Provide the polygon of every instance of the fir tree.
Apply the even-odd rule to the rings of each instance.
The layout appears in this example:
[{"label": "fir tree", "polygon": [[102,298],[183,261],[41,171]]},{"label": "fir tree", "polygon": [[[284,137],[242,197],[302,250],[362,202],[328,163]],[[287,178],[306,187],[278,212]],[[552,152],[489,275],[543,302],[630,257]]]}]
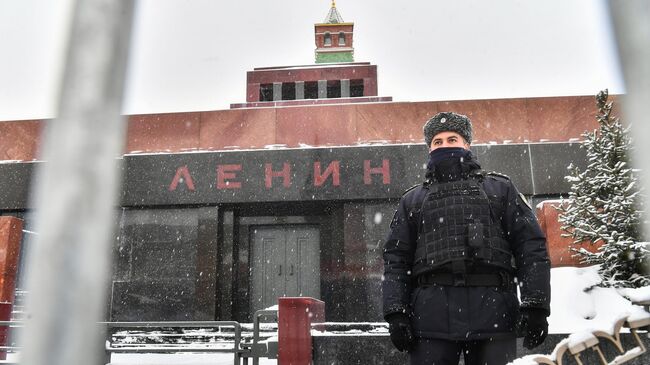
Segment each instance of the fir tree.
[{"label": "fir tree", "polygon": [[[625,287],[637,287],[650,285],[650,279],[646,267],[648,259],[648,247],[641,236],[641,227],[643,212],[643,201],[638,180],[638,172],[629,165],[629,155],[632,147],[628,127],[624,127],[618,118],[612,115],[612,102],[608,102],[608,93],[605,89],[596,95],[596,102],[599,112],[596,118],[601,128],[583,134],[584,142],[581,146],[587,153],[588,165],[584,171],[573,165],[568,166],[570,175],[565,178],[572,184],[568,201],[563,202],[559,220],[565,230],[577,246],[574,250],[585,264],[600,264],[599,273],[602,279],[601,286]],[[584,245],[593,245],[602,244],[597,250],[587,250]]]}]

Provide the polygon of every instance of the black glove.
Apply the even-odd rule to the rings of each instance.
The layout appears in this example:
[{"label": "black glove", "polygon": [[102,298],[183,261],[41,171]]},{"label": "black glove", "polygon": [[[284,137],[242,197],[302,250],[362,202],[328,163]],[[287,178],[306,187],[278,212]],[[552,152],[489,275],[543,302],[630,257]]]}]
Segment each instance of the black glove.
[{"label": "black glove", "polygon": [[413,345],[414,337],[408,316],[403,313],[395,313],[387,316],[386,319],[389,325],[390,338],[395,347],[400,351],[410,351]]},{"label": "black glove", "polygon": [[524,337],[523,344],[525,348],[532,349],[542,344],[547,336],[548,332],[548,325],[547,318],[548,314],[546,310],[535,308],[523,308],[517,325],[517,331],[518,337]]}]

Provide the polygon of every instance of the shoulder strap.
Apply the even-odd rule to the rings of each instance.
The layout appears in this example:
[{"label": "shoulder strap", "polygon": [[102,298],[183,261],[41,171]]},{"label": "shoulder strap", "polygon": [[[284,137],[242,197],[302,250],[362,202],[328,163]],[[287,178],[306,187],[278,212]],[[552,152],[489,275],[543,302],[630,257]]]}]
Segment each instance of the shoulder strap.
[{"label": "shoulder strap", "polygon": [[510,180],[510,177],[504,174],[498,172],[492,171],[485,173],[486,175],[494,177],[498,177],[503,178],[509,180]]},{"label": "shoulder strap", "polygon": [[417,184],[415,185],[414,185],[405,190],[402,194],[402,196],[406,195],[409,192],[422,185],[423,184]]},{"label": "shoulder strap", "polygon": [[478,169],[472,171],[469,176],[471,178],[479,181],[481,183],[487,174],[484,170],[480,169]]}]

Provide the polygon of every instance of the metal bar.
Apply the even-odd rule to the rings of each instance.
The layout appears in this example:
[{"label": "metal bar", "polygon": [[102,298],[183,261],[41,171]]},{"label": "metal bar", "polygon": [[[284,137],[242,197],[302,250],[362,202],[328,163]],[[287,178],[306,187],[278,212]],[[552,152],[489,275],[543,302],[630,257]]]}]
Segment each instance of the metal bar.
[{"label": "metal bar", "polygon": [[110,350],[111,353],[128,353],[132,352],[139,353],[156,353],[189,352],[224,353],[236,353],[244,350],[228,349],[209,347],[193,346],[181,347],[159,346],[161,347],[153,346],[149,344],[145,347],[132,346],[132,347],[117,348],[111,347]]},{"label": "metal bar", "polygon": [[21,363],[29,365],[63,365],[78,364],[93,365],[102,362],[105,336],[96,324],[104,315],[112,233],[119,181],[118,158],[123,150],[125,126],[121,113],[126,65],[133,12],[135,1],[93,0],[72,2],[72,19],[57,119],[46,123],[41,159],[47,161],[36,171],[30,205],[36,209],[35,230],[32,255],[27,257],[28,272],[27,285],[30,292],[26,305],[30,318],[18,341],[24,350],[21,354]]},{"label": "metal bar", "polygon": [[607,365],[608,363],[602,351],[599,346],[600,345],[595,345],[597,346],[592,347],[593,351],[596,352],[601,363],[601,365]]},{"label": "metal bar", "polygon": [[[647,123],[647,118],[650,113],[650,106],[647,102],[650,98],[650,36],[650,3],[646,0],[609,0],[608,2],[616,37],[619,57],[625,81],[626,94],[622,99],[623,110],[625,117],[624,121],[631,123],[632,133],[635,144],[632,154],[634,166],[641,169],[641,182],[644,187],[650,186],[650,160],[646,157],[650,155],[650,144],[644,142],[650,139],[650,123]],[[650,220],[646,218],[644,228],[646,236],[650,234]],[[646,206],[650,204],[646,189]]]},{"label": "metal bar", "polygon": [[187,322],[177,321],[173,322],[154,321],[150,322],[100,322],[100,324],[107,326],[107,328],[197,328],[210,328],[233,327],[234,332],[233,347],[225,349],[223,348],[213,348],[209,346],[175,346],[161,345],[159,346],[148,344],[141,346],[117,347],[106,345],[106,357],[109,362],[111,353],[126,353],[130,352],[141,353],[160,353],[183,352],[227,353],[233,353],[233,360],[235,365],[240,365],[241,354],[249,351],[241,347],[241,323],[234,321],[195,321]]},{"label": "metal bar", "polygon": [[253,365],[259,365],[259,355],[256,350],[258,345],[259,337],[260,317],[273,317],[277,322],[278,310],[259,310],[255,312],[254,319],[253,342],[252,352],[253,356]]},{"label": "metal bar", "polygon": [[16,346],[0,346],[0,350],[4,350],[17,351],[21,350],[21,348]]},{"label": "metal bar", "polygon": [[173,322],[157,321],[153,321],[149,322],[98,322],[101,324],[106,324],[109,328],[120,327],[126,327],[124,328],[137,327],[145,328],[152,327],[205,327],[232,326],[240,331],[241,331],[241,323],[234,321],[193,321],[187,322],[177,321]]},{"label": "metal bar", "polygon": [[646,348],[638,334],[637,329],[634,328],[630,329],[630,330],[633,335],[634,338],[638,345],[638,347],[640,350],[639,356],[644,353],[646,352]]},{"label": "metal bar", "polygon": [[19,327],[24,327],[25,323],[24,321],[19,321],[21,322],[15,321],[0,321],[0,326]]}]

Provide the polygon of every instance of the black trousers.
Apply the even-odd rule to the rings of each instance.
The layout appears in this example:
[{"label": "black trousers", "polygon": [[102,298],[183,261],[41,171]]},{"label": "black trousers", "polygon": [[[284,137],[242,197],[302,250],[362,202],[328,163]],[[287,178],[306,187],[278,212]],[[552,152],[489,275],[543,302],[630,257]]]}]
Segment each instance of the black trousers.
[{"label": "black trousers", "polygon": [[458,365],[461,352],[464,356],[464,365],[504,365],[512,361],[516,358],[516,339],[514,338],[491,339],[466,341],[457,341],[440,339],[424,338],[417,338],[414,348],[410,353],[410,365]]}]

